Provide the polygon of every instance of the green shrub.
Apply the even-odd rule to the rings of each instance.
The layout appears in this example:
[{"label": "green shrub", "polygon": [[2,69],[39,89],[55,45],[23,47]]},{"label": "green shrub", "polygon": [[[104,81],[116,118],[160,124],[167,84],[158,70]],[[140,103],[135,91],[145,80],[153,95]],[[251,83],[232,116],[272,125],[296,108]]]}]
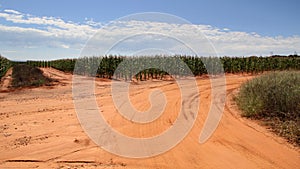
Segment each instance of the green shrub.
[{"label": "green shrub", "polygon": [[12,78],[13,78],[12,82],[12,86],[14,87],[18,87],[35,86],[49,85],[52,80],[52,79],[49,78],[44,76],[42,71],[39,69],[35,67],[23,64],[18,64],[14,66],[13,65],[13,69]]},{"label": "green shrub", "polygon": [[0,55],[0,79],[5,75],[7,71],[11,66],[11,62],[7,59],[3,57]]},{"label": "green shrub", "polygon": [[300,143],[300,72],[294,71],[286,71],[284,72],[273,72],[253,79],[247,82],[242,85],[239,93],[236,98],[237,103],[239,107],[242,111],[242,116],[258,119],[262,119],[276,131],[280,135],[285,137],[289,140],[298,144]]}]

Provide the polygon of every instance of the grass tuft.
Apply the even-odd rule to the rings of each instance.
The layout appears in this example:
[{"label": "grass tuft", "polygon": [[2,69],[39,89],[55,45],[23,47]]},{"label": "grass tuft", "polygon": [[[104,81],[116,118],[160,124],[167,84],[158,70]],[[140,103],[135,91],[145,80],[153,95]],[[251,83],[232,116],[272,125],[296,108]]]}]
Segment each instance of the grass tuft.
[{"label": "grass tuft", "polygon": [[270,126],[277,134],[286,138],[291,142],[300,145],[300,72],[294,71],[286,71],[282,72],[273,72],[253,79],[247,82],[242,85],[239,93],[236,98],[235,98],[239,107],[242,111],[242,116],[256,119],[260,119],[264,121],[266,125]]}]

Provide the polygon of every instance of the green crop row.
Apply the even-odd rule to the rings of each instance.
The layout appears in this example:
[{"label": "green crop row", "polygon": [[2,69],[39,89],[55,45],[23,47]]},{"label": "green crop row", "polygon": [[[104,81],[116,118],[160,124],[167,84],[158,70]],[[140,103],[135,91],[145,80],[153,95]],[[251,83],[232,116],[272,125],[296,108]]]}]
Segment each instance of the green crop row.
[{"label": "green crop row", "polygon": [[9,60],[5,58],[0,55],[0,79],[4,76],[7,71],[12,65],[12,64]]},{"label": "green crop row", "polygon": [[[27,63],[33,66],[44,67],[51,67],[68,72],[73,72],[76,66],[75,72],[81,74],[96,76],[104,78],[113,78],[129,80],[134,77],[138,80],[142,80],[163,78],[167,75],[184,76],[189,76],[189,69],[194,76],[200,76],[207,73],[214,75],[222,73],[250,73],[254,74],[261,73],[265,71],[288,70],[300,70],[300,58],[297,54],[292,56],[280,57],[281,56],[273,57],[219,57],[221,58],[213,57],[181,56],[174,56],[138,57],[109,56],[99,57],[86,57],[78,59],[66,59],[51,61],[27,61]],[[185,67],[186,64],[189,67]],[[141,71],[136,72],[137,70]]]}]

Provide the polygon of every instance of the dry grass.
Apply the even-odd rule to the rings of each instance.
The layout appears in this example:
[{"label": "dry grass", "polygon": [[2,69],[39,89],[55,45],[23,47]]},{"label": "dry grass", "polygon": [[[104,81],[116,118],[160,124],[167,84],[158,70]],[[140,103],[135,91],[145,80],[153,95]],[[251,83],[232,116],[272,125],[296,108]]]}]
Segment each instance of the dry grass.
[{"label": "dry grass", "polygon": [[300,143],[300,78],[300,72],[294,71],[285,71],[283,72],[274,72],[258,77],[247,82],[242,85],[239,93],[236,98],[239,108],[243,111],[242,115],[246,117],[252,118],[259,119],[263,120],[265,124],[269,126],[278,134],[288,139],[291,143],[296,143],[299,147]]}]

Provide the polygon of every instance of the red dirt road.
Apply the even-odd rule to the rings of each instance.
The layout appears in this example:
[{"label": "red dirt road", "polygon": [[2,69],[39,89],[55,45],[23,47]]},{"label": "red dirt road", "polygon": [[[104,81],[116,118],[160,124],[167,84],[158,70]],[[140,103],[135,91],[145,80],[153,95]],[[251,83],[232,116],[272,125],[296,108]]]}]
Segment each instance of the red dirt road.
[{"label": "red dirt road", "polygon": [[[6,89],[8,82],[1,86],[0,100],[0,168],[100,168],[136,169],[141,168],[161,169],[168,168],[250,168],[284,168],[288,169],[299,168],[300,164],[300,151],[255,122],[241,117],[232,99],[232,95],[241,84],[253,77],[246,75],[226,75],[226,82],[227,99],[223,115],[218,127],[210,139],[203,144],[198,143],[200,133],[210,107],[211,99],[218,99],[211,97],[211,85],[209,79],[205,78],[197,79],[200,95],[200,110],[194,126],[185,139],[175,147],[163,154],[154,157],[142,159],[133,159],[120,157],[105,151],[92,142],[80,126],[75,110],[72,97],[72,75],[64,73],[54,69],[43,69],[45,75],[60,80],[56,85],[37,88],[30,88],[8,92]],[[149,107],[148,96],[152,90],[159,89],[165,92],[168,103],[162,116],[152,123],[140,125],[129,122],[118,114],[112,102],[111,94],[110,81],[97,79],[96,84],[96,98],[103,115],[111,126],[122,133],[129,136],[143,138],[156,135],[171,127],[176,118],[179,107],[180,94],[176,83],[169,81],[142,82],[130,85],[130,98],[133,105],[140,111],[146,111]]]}]

